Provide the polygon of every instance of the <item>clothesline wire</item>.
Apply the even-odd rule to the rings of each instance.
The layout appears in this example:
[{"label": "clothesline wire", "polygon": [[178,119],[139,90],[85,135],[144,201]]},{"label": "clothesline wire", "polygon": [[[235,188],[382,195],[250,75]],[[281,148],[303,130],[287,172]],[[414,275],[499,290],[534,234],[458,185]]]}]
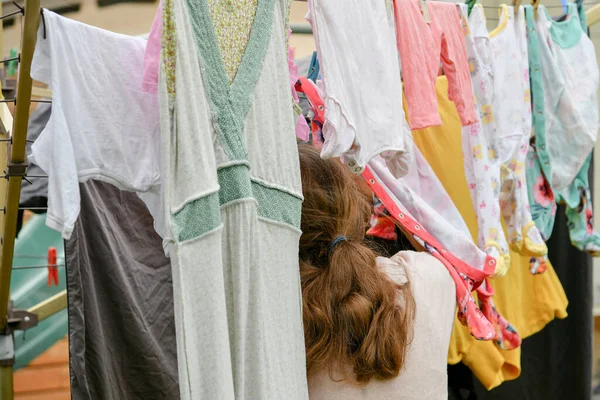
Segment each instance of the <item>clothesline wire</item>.
[{"label": "clothesline wire", "polygon": [[15,270],[18,269],[39,269],[53,267],[65,267],[65,264],[58,264],[56,265],[46,265],[26,266],[14,266],[11,268]]},{"label": "clothesline wire", "polygon": [[[45,260],[47,261],[48,257],[46,256],[40,256],[21,254],[14,254],[14,258],[28,259]],[[62,257],[58,257],[56,258],[60,258]]]},{"label": "clothesline wire", "polygon": [[[487,10],[499,10],[501,9],[501,5],[496,6],[486,5],[482,5],[483,8]],[[600,4],[600,1],[596,0],[592,1],[583,2],[584,6],[599,4]],[[547,5],[549,6],[545,6],[545,8],[550,9],[555,9],[563,8],[566,6],[560,5]]]}]

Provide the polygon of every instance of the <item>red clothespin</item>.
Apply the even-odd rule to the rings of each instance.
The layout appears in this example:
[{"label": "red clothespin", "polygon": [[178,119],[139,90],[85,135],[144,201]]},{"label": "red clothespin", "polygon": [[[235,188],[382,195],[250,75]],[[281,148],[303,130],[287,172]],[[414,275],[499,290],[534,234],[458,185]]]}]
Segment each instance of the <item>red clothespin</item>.
[{"label": "red clothespin", "polygon": [[57,250],[53,247],[48,247],[48,275],[47,286],[54,286],[52,285],[58,286],[59,282],[58,279],[57,256]]}]

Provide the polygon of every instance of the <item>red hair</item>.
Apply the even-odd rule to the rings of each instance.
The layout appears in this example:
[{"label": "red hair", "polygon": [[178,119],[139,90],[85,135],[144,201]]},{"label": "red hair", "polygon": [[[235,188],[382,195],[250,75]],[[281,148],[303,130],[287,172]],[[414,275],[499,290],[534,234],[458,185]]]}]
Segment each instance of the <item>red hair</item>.
[{"label": "red hair", "polygon": [[[300,267],[303,301],[303,314],[308,374],[327,369],[331,374],[334,367],[341,365],[351,365],[357,382],[368,382],[371,378],[390,379],[398,375],[405,362],[407,349],[411,339],[416,305],[408,283],[400,286],[394,283],[376,264],[376,254],[365,242],[366,224],[373,208],[370,200],[362,194],[347,167],[334,160],[322,160],[316,149],[308,145],[299,145],[300,160],[304,198],[302,210],[300,249]],[[336,241],[336,246],[330,247],[334,240],[343,235],[347,240]]]}]

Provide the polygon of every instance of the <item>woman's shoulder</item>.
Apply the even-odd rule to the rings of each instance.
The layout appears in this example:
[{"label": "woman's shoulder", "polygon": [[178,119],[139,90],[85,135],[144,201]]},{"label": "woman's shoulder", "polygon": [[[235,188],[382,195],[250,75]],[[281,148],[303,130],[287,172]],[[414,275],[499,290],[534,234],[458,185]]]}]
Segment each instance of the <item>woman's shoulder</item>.
[{"label": "woman's shoulder", "polygon": [[393,280],[399,284],[404,284],[410,280],[411,285],[418,285],[422,282],[429,284],[435,283],[441,289],[445,288],[454,289],[454,284],[444,264],[429,253],[424,252],[406,251],[402,251],[389,258],[383,257],[377,257],[377,265]]}]

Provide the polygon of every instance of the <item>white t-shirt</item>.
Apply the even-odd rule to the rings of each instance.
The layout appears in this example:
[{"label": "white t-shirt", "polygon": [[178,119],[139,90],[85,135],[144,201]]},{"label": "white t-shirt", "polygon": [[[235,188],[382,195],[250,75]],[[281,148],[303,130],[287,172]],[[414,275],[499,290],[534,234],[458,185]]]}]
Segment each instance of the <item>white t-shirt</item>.
[{"label": "white t-shirt", "polygon": [[150,190],[160,183],[160,133],[157,95],[141,91],[141,81],[146,40],[139,38],[117,34],[62,17],[47,10],[43,10],[44,22],[40,24],[31,72],[32,78],[48,84],[53,92],[51,117],[46,127],[33,145],[30,160],[40,166],[48,175],[48,204],[47,225],[60,232],[66,240],[70,237],[80,209],[79,183],[92,179],[108,182],[123,190],[145,192]]},{"label": "white t-shirt", "polygon": [[414,324],[413,340],[409,346],[405,364],[398,377],[384,381],[372,380],[366,384],[362,385],[339,379],[341,375],[334,374],[335,382],[326,370],[309,377],[309,396],[311,400],[364,400],[368,399],[387,400],[438,400],[447,399],[447,357],[456,306],[455,295],[455,285],[443,264],[428,253],[405,251],[398,253],[390,259],[379,257],[377,261],[380,268],[387,273],[395,283],[404,284],[408,275],[416,305],[416,317]]}]

